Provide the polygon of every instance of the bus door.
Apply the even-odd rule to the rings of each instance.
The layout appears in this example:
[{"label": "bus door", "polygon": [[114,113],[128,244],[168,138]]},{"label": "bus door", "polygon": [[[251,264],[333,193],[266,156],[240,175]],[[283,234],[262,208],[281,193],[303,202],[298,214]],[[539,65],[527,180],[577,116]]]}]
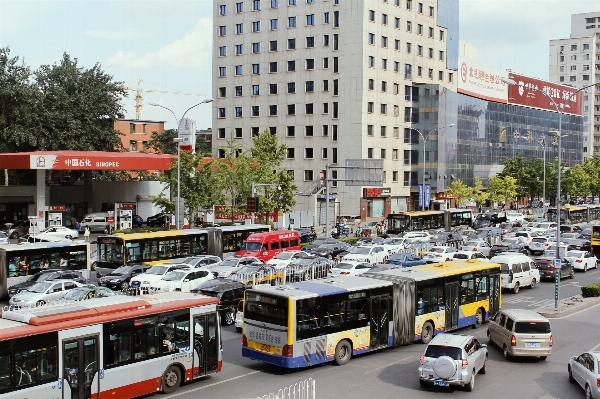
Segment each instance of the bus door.
[{"label": "bus door", "polygon": [[193,376],[197,377],[213,373],[218,371],[218,365],[220,345],[220,338],[218,334],[217,313],[206,313],[208,314],[194,316],[193,328]]},{"label": "bus door", "polygon": [[371,334],[370,343],[370,347],[374,349],[388,346],[389,327],[390,315],[390,300],[389,296],[371,297],[371,307],[370,336]]},{"label": "bus door", "polygon": [[490,275],[489,278],[490,278],[489,307],[488,317],[490,317],[497,313],[500,308],[500,275],[496,274],[497,275]]},{"label": "bus door", "polygon": [[445,327],[446,331],[458,328],[459,311],[460,291],[460,282],[453,282],[451,283],[446,283],[445,288],[445,305],[446,303],[445,311],[445,315],[446,323]]},{"label": "bus door", "polygon": [[[62,340],[62,353],[63,375],[62,381],[63,397],[74,399],[91,399],[92,392],[95,397],[100,390],[100,377],[98,373],[99,345],[99,335],[91,335],[89,336],[74,338],[66,338]],[[97,389],[93,389],[93,384],[97,384]]]}]

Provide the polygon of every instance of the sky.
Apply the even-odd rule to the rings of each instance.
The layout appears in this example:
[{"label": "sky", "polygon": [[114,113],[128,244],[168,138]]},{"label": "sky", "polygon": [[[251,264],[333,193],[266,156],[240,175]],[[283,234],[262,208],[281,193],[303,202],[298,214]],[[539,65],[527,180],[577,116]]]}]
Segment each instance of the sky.
[{"label": "sky", "polygon": [[[140,84],[143,89],[166,91],[171,93],[143,92],[142,120],[164,120],[166,128],[176,128],[175,116],[180,119],[188,108],[211,96],[212,8],[213,0],[100,0],[0,0],[0,47],[10,47],[11,56],[17,56],[35,71],[40,65],[51,65],[58,62],[64,52],[78,60],[80,66],[90,68],[98,63],[104,71],[126,87],[138,88],[138,78],[143,80]],[[548,79],[549,40],[570,37],[570,14],[600,11],[600,2],[588,0],[460,0],[460,39],[477,45],[479,62],[543,79]],[[189,111],[186,116],[196,120],[196,127],[204,129],[211,126],[211,104],[203,104]],[[135,92],[128,90],[129,95],[123,102],[126,118],[135,119]],[[149,105],[154,102],[171,109],[175,115],[164,109]],[[171,92],[188,93],[193,95],[175,94]]]}]

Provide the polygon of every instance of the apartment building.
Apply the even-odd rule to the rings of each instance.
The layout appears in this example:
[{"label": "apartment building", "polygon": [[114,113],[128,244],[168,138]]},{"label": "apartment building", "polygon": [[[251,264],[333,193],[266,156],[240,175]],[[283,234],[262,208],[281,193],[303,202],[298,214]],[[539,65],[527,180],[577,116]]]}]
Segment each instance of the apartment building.
[{"label": "apartment building", "polygon": [[[571,15],[571,33],[570,38],[550,40],[549,63],[549,81],[569,85],[579,88],[595,83],[600,83],[600,12],[576,14]],[[584,126],[583,149],[584,158],[594,154],[600,154],[600,85],[587,90],[583,97],[584,103],[583,107],[584,112],[583,121]]]},{"label": "apartment building", "polygon": [[[405,165],[402,154],[413,145],[402,140],[410,132],[413,110],[412,94],[418,83],[436,83],[455,92],[458,57],[458,0],[444,1],[439,8],[437,0],[222,0],[214,2],[213,75],[213,149],[215,157],[224,156],[219,149],[232,134],[249,148],[253,136],[267,129],[289,147],[283,166],[293,174],[299,190],[297,210],[314,209],[314,195],[322,188],[325,165],[344,166],[346,159],[384,159],[384,190],[365,190],[370,187],[351,187],[334,181],[331,186],[342,215],[361,215],[363,219],[380,218],[392,211],[406,210],[411,193],[410,174],[423,159]],[[344,179],[344,169],[331,169],[331,178]]]},{"label": "apartment building", "polygon": [[114,121],[114,129],[122,134],[121,138],[124,149],[134,152],[149,152],[148,145],[153,132],[164,133],[164,121],[152,121],[132,119],[118,119]]}]

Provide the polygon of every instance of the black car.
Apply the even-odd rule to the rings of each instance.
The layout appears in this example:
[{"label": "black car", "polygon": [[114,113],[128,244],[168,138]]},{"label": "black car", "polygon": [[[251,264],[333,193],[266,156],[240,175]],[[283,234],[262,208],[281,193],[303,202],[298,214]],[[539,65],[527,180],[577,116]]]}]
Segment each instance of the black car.
[{"label": "black car", "polygon": [[26,281],[12,286],[8,288],[8,295],[11,297],[22,291],[26,290],[30,287],[40,282],[64,279],[72,280],[83,284],[86,281],[81,272],[72,270],[52,269],[46,269],[30,276]]},{"label": "black car", "polygon": [[568,246],[567,251],[573,250],[580,250],[584,251],[591,252],[591,242],[585,239],[581,239],[577,238],[579,239],[574,239],[560,240],[565,242]]},{"label": "black car", "polygon": [[316,232],[314,236],[311,233],[311,229],[302,228],[304,229],[299,229],[297,230],[299,234],[300,242],[303,243],[308,243],[312,241],[310,240],[314,241],[314,237],[316,237]]},{"label": "black car", "polygon": [[337,240],[330,238],[317,238],[311,243],[303,247],[303,250],[307,251],[318,247],[326,242],[337,242]]},{"label": "black car", "polygon": [[103,287],[107,287],[112,289],[126,291],[129,287],[131,278],[147,271],[152,266],[148,265],[139,265],[134,264],[130,265],[122,266],[99,278],[98,284]]},{"label": "black car", "polygon": [[165,227],[170,224],[171,219],[172,215],[167,213],[161,213],[148,217],[146,221],[146,225],[150,227]]},{"label": "black car", "polygon": [[243,300],[245,290],[247,288],[243,283],[228,279],[218,279],[214,280],[208,281],[193,289],[190,292],[214,297],[218,299],[219,303],[217,308],[223,325],[230,325],[234,323],[236,307],[240,300]]},{"label": "black car", "polygon": [[527,254],[528,250],[523,245],[515,244],[495,244],[491,247],[489,256],[492,257],[497,255],[501,253],[509,252]]},{"label": "black car", "polygon": [[[548,278],[554,280],[556,276],[555,258],[551,257],[542,257],[535,260],[536,269],[537,268],[540,275],[540,279]],[[565,259],[561,260],[560,278],[566,277],[573,278],[575,273],[573,265]]]},{"label": "black car", "polygon": [[341,253],[346,251],[350,245],[344,242],[339,241],[337,242],[327,242],[323,244],[316,248],[310,250],[308,253],[314,256],[318,256],[329,259],[333,259],[337,257]]},{"label": "black car", "polygon": [[30,225],[28,220],[19,220],[13,222],[4,224],[0,228],[0,230],[5,232],[11,239],[16,239],[27,234],[28,234]]}]

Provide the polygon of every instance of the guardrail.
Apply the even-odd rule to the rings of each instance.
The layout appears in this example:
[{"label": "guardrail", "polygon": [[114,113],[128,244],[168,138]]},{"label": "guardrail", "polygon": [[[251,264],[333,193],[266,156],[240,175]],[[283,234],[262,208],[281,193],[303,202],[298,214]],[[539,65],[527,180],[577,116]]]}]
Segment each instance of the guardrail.
[{"label": "guardrail", "polygon": [[285,388],[279,390],[277,393],[278,394],[272,393],[258,397],[256,399],[316,399],[316,382],[311,378],[300,382]]}]

